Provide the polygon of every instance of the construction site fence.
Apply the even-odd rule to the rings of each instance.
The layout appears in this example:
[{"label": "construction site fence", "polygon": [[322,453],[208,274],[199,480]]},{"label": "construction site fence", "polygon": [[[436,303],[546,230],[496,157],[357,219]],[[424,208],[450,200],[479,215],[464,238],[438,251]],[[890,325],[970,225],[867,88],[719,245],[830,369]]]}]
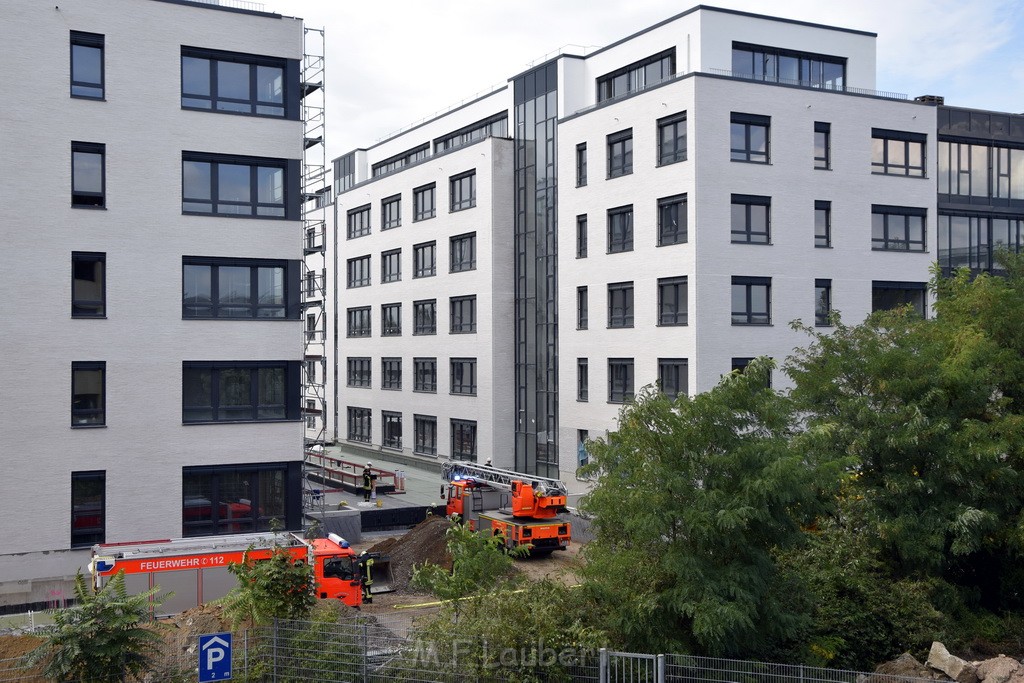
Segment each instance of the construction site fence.
[{"label": "construction site fence", "polygon": [[[707,681],[729,683],[923,683],[928,679],[792,665],[669,654],[650,654],[551,647],[541,642],[504,649],[489,647],[485,641],[460,640],[450,614],[431,607],[377,614],[362,613],[337,622],[277,621],[267,626],[233,632],[231,681],[246,683],[390,683],[402,681],[430,683],[457,683],[473,681],[529,681],[615,683],[664,683]],[[176,637],[166,635],[145,676],[91,680],[101,683],[158,681],[172,683],[199,681],[198,635],[182,633]],[[30,667],[23,658],[0,659],[0,683],[46,683],[39,666]]]}]

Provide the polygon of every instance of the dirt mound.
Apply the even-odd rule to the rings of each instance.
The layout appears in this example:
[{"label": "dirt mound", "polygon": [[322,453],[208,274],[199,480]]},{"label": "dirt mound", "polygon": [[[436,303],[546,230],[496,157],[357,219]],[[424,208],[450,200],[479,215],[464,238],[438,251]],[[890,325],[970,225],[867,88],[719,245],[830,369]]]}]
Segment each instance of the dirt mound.
[{"label": "dirt mound", "polygon": [[446,548],[446,532],[450,525],[446,518],[432,515],[399,538],[388,538],[370,548],[370,552],[378,552],[390,558],[392,574],[395,588],[399,591],[407,591],[414,567],[428,562],[452,569],[452,559]]}]

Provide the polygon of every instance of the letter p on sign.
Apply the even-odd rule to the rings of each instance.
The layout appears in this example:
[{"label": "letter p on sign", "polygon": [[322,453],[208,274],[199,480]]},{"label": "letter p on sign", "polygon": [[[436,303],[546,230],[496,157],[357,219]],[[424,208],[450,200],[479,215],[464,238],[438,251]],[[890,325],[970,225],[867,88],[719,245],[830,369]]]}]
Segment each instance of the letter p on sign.
[{"label": "letter p on sign", "polygon": [[199,683],[229,680],[231,679],[231,633],[220,633],[203,635],[199,637]]}]

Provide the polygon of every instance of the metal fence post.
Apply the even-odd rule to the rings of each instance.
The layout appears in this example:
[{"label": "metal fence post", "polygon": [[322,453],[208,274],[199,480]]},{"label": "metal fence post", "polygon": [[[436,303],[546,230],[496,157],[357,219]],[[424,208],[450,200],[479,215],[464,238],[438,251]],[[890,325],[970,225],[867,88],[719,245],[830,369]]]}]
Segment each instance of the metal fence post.
[{"label": "metal fence post", "polygon": [[665,683],[666,677],[666,663],[664,654],[658,654],[656,658],[656,683]]},{"label": "metal fence post", "polygon": [[599,683],[609,683],[609,657],[607,648],[600,648],[599,653]]},{"label": "metal fence post", "polygon": [[363,683],[368,683],[369,678],[368,657],[368,627],[366,623],[363,623],[363,634],[362,670],[362,677]]},{"label": "metal fence post", "polygon": [[272,681],[277,682],[277,659],[278,637],[278,620],[275,616],[273,620],[272,641]]},{"label": "metal fence post", "polygon": [[249,672],[248,663],[248,633],[249,629],[247,627],[243,632],[243,667],[244,675],[248,676]]}]

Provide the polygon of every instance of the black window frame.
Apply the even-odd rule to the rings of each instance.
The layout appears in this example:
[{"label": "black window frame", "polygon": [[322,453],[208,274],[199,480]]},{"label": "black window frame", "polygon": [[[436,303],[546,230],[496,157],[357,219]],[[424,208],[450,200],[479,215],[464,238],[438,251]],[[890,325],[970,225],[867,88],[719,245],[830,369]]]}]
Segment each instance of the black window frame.
[{"label": "black window frame", "polygon": [[[69,41],[69,68],[70,96],[73,98],[99,100],[105,100],[105,35],[71,30]],[[75,61],[76,47],[99,51],[99,81],[75,80]],[[98,93],[90,93],[89,90],[98,90]],[[80,92],[75,92],[77,87]]]},{"label": "black window frame", "polygon": [[450,395],[477,396],[477,357],[451,357],[450,362]]},{"label": "black window frame", "polygon": [[[299,320],[301,313],[301,305],[299,291],[301,284],[299,277],[301,269],[301,261],[193,256],[182,256],[182,320]],[[221,315],[222,308],[242,309],[245,305],[221,303],[219,270],[223,267],[249,269],[250,310],[248,315]],[[210,300],[208,305],[198,301],[190,302],[186,296],[187,272],[189,267],[209,267]],[[282,303],[265,303],[260,288],[260,269],[278,269],[282,269]],[[280,311],[280,315],[265,315],[276,311]],[[200,309],[208,309],[208,314],[202,314]]]},{"label": "black window frame", "polygon": [[[657,120],[657,165],[659,167],[686,161],[687,157],[687,112],[683,111]],[[667,131],[672,131],[672,135],[667,141],[664,136]]]},{"label": "black window frame", "polygon": [[472,271],[476,269],[476,231],[449,237],[450,268],[448,272],[452,273]]},{"label": "black window frame", "polygon": [[576,144],[575,160],[576,164],[576,187],[583,187],[587,185],[587,142]]},{"label": "black window frame", "polygon": [[[873,174],[904,177],[927,178],[927,134],[914,132],[872,128],[872,159],[871,166]],[[912,165],[911,156],[912,145],[917,147],[920,160],[920,165]],[[896,154],[894,159],[890,158],[896,150],[902,147],[903,162],[898,161],[900,154]]]},{"label": "black window frame", "polygon": [[372,231],[371,220],[371,204],[367,204],[350,209],[346,213],[346,235],[349,240],[365,236],[370,235]]},{"label": "black window frame", "polygon": [[400,169],[426,159],[430,156],[430,146],[428,142],[421,145],[388,158],[380,162],[373,164],[371,168],[371,174],[373,178],[389,174]]},{"label": "black window frame", "polygon": [[[905,281],[872,281],[872,312],[883,310],[892,310],[909,304],[913,306],[916,313],[923,318],[927,318],[929,305],[927,293],[929,285],[925,282]],[[917,301],[911,300],[908,295],[901,296],[905,301],[895,302],[891,305],[880,306],[880,299],[887,292],[913,292]]]},{"label": "black window frame", "polygon": [[[266,118],[297,120],[299,116],[300,87],[299,80],[300,60],[187,46],[182,46],[180,54],[180,107],[185,110]],[[221,94],[220,63],[248,66],[247,79],[248,97],[242,98]],[[208,93],[185,92],[185,59],[208,60]],[[281,73],[281,99],[260,99],[259,77],[261,68],[279,69]],[[203,106],[199,102],[210,103]]]},{"label": "black window frame", "polygon": [[[731,357],[731,370],[735,373],[744,374],[750,363],[755,360],[755,357]],[[772,386],[772,372],[769,371],[766,384],[763,387],[770,390]]]},{"label": "black window frame", "polygon": [[[814,122],[814,168],[818,170],[830,170],[832,166],[831,141],[831,124],[828,122]],[[819,155],[819,147],[822,151]]]},{"label": "black window frame", "polygon": [[402,248],[385,251],[381,253],[381,269],[380,280],[381,284],[401,281],[401,258]]},{"label": "black window frame", "polygon": [[674,399],[681,395],[688,395],[688,358],[658,358],[658,389],[669,398]]},{"label": "black window frame", "polygon": [[597,92],[595,100],[599,103],[607,100],[621,98],[631,93],[640,91],[671,79],[676,73],[676,49],[672,47],[598,77],[596,81]]},{"label": "black window frame", "polygon": [[[872,205],[872,232],[871,243],[873,251],[927,252],[927,208],[881,205]],[[920,239],[914,239],[912,222],[919,222]],[[877,230],[881,226],[881,233]]]},{"label": "black window frame", "polygon": [[436,183],[430,183],[413,189],[413,222],[418,222],[430,219],[436,217]]},{"label": "black window frame", "polygon": [[346,424],[346,440],[352,442],[369,444],[372,440],[372,409],[368,408],[353,406],[346,406],[346,415],[347,419]]},{"label": "black window frame", "polygon": [[476,206],[476,170],[474,169],[456,175],[449,178],[449,212],[463,211]]},{"label": "black window frame", "polygon": [[[743,43],[734,41],[732,45],[732,77],[769,82],[775,82],[798,87],[840,91],[846,91],[846,72],[847,58],[843,57]],[[780,75],[785,60],[791,60],[790,64],[798,78],[788,78]],[[838,78],[833,73],[831,79],[827,78],[826,65],[840,68]]]},{"label": "black window frame", "polygon": [[[70,423],[72,428],[93,428],[106,426],[106,361],[73,361],[71,365],[71,384]],[[98,397],[94,394],[81,393],[86,387],[79,386],[80,381],[85,381],[85,377],[79,377],[79,373],[98,373],[99,391]],[[96,397],[87,400],[86,397]]]},{"label": "black window frame", "polygon": [[[299,530],[302,525],[302,461],[252,464],[212,465],[182,467],[182,537],[194,537],[256,531],[269,531],[277,525],[289,530]],[[246,503],[240,500],[242,492],[236,487],[231,497],[232,480],[246,474],[249,479],[243,484]],[[208,510],[209,518],[189,518],[189,509],[195,510]],[[204,478],[209,487],[199,495],[196,489],[201,489]],[[276,493],[280,499],[272,498]]]},{"label": "black window frame", "polygon": [[832,220],[831,201],[823,200],[815,200],[814,207],[815,212],[814,219],[814,246],[817,248],[832,248]]},{"label": "black window frame", "polygon": [[381,337],[396,337],[402,335],[402,302],[381,304]]},{"label": "black window frame", "polygon": [[[81,209],[106,209],[106,174],[105,170],[106,152],[106,144],[100,143],[77,141],[71,141],[71,207]],[[80,173],[76,170],[77,164],[75,155],[94,155],[99,157],[99,172],[100,190],[86,189],[78,189],[79,177]]]},{"label": "black window frame", "polygon": [[658,219],[657,247],[688,243],[688,197],[686,193],[657,199]]},{"label": "black window frame", "polygon": [[[449,334],[472,334],[477,332],[477,295],[464,295],[449,297],[449,309],[450,317]],[[468,323],[465,319],[467,316],[467,311],[461,310],[468,306]]]},{"label": "black window frame", "polygon": [[[737,311],[731,304],[731,324],[735,326],[770,326],[772,305],[771,290],[771,277],[731,276],[731,291],[730,302],[734,300],[737,287],[743,287],[744,308]],[[754,310],[754,301],[753,292],[755,287],[764,288],[765,294],[765,310]]]},{"label": "black window frame", "polygon": [[676,277],[658,278],[657,283],[657,305],[658,309],[657,326],[688,326],[688,276],[674,276]]},{"label": "black window frame", "polygon": [[577,358],[577,393],[576,400],[579,402],[589,402],[589,358]]},{"label": "black window frame", "polygon": [[815,327],[829,327],[833,326],[831,319],[832,305],[832,279],[815,279]]},{"label": "black window frame", "polygon": [[381,357],[381,390],[398,391],[402,389],[402,357]]},{"label": "black window frame", "polygon": [[417,300],[413,302],[413,315],[414,319],[413,336],[437,335],[437,314],[436,299],[430,299],[428,300]]},{"label": "black window frame", "polygon": [[589,299],[587,286],[578,286],[576,290],[576,330],[587,330],[589,325]]},{"label": "black window frame", "polygon": [[[395,450],[402,450],[402,433],[403,429],[402,424],[402,413],[398,412],[381,410],[382,434],[382,447]],[[393,429],[397,424],[397,430]]]},{"label": "black window frame", "polygon": [[[762,115],[736,112],[732,112],[730,118],[730,160],[734,162],[762,164],[770,164],[771,140],[771,117]],[[764,151],[755,150],[752,143],[752,134],[755,128],[763,129],[764,141]],[[742,146],[735,146],[734,141],[740,131],[743,137]]]},{"label": "black window frame", "polygon": [[611,179],[632,174],[633,170],[633,132],[632,127],[606,135],[607,161],[607,179]]},{"label": "black window frame", "polygon": [[[413,262],[414,266],[413,279],[432,277],[436,275],[436,241],[430,241],[413,245]],[[426,262],[425,255],[429,253],[429,266]]]},{"label": "black window frame", "polygon": [[397,228],[401,226],[401,204],[402,196],[401,193],[381,199],[381,231]]},{"label": "black window frame", "polygon": [[621,404],[631,402],[635,395],[635,358],[608,358],[608,403]]},{"label": "black window frame", "polygon": [[[71,290],[71,318],[92,318],[101,319],[106,318],[106,291],[107,277],[106,252],[85,252],[73,251],[71,255],[72,275]],[[100,295],[99,299],[87,298],[82,290],[86,285],[79,286],[75,283],[82,282],[94,281],[99,280],[98,286]],[[78,275],[89,275],[86,265],[91,265],[94,279],[90,280]]]},{"label": "black window frame", "polygon": [[371,261],[371,254],[366,254],[360,256],[349,258],[346,262],[346,288],[351,289],[369,286],[372,284]]},{"label": "black window frame", "polygon": [[[226,424],[301,421],[301,361],[182,361],[182,424]],[[225,371],[240,371],[249,370],[249,402],[245,403],[221,405],[220,387],[221,377]],[[282,403],[270,402],[261,402],[261,389],[260,376],[262,370],[280,370],[282,383],[280,387]],[[191,397],[189,390],[189,373],[193,371],[209,371],[209,403],[188,403]],[[239,416],[246,407],[250,411],[247,417],[224,417],[218,413],[222,410],[231,411]],[[197,418],[188,414],[209,410],[209,417]],[[261,411],[272,411],[281,415],[260,416]]]},{"label": "black window frame", "polygon": [[[731,243],[736,244],[771,245],[771,197],[767,196],[738,194],[732,194],[730,207]],[[755,207],[763,207],[764,221],[764,230],[754,230]],[[740,226],[736,222],[736,207],[743,207],[743,217]]]},{"label": "black window frame", "polygon": [[437,357],[414,357],[413,361],[414,379],[413,392],[432,393],[437,393]]},{"label": "black window frame", "polygon": [[437,420],[436,416],[430,416],[414,414],[414,441],[413,452],[417,454],[437,456]]},{"label": "black window frame", "polygon": [[588,214],[581,214],[576,217],[576,259],[587,258],[588,254]]},{"label": "black window frame", "polygon": [[372,388],[372,359],[369,357],[346,357],[346,386],[350,388]]},{"label": "black window frame", "polygon": [[634,235],[633,204],[607,209],[607,254],[633,252],[634,244]]},{"label": "black window frame", "polygon": [[[106,499],[106,470],[71,471],[70,508],[70,549],[89,548],[94,544],[105,543]],[[98,491],[81,490],[96,486],[98,481]],[[95,518],[96,522],[90,524]]]},{"label": "black window frame", "polygon": [[[301,173],[301,159],[276,158],[221,154],[183,150],[182,155],[182,215],[267,220],[298,220],[300,216],[300,200],[299,184]],[[218,197],[220,186],[219,172],[221,165],[248,167],[249,179],[249,199],[245,201]],[[260,201],[260,174],[262,168],[282,172],[281,201]],[[204,164],[209,166],[209,184],[195,196],[188,196],[187,192],[197,189],[187,187],[187,164]],[[249,208],[249,212],[218,210],[223,207]],[[209,205],[209,210],[198,210],[195,205]]]},{"label": "black window frame", "polygon": [[632,328],[634,324],[634,281],[625,281],[623,282],[611,283],[607,284],[607,328],[612,329]]},{"label": "black window frame", "polygon": [[[478,454],[478,435],[477,422],[473,420],[450,418],[451,456],[453,460],[459,460],[476,462]],[[468,443],[469,449],[465,448]]]},{"label": "black window frame", "polygon": [[360,338],[372,336],[372,307],[368,306],[346,308],[346,338]]}]

